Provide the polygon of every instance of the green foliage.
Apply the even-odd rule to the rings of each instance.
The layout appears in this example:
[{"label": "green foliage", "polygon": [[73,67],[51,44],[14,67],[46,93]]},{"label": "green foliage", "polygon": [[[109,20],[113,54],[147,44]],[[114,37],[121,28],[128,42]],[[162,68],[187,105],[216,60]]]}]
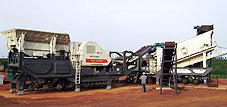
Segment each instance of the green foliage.
[{"label": "green foliage", "polygon": [[8,61],[6,60],[1,60],[0,63],[0,65],[4,65],[7,64]]},{"label": "green foliage", "polygon": [[227,60],[217,59],[212,59],[211,67],[213,67],[213,71],[212,71],[211,75],[227,75]]}]

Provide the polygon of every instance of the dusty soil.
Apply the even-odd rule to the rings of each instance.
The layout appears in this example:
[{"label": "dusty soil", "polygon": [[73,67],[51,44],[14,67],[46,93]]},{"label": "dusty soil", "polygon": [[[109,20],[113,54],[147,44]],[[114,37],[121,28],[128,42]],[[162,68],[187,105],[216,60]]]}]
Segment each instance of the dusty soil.
[{"label": "dusty soil", "polygon": [[[126,85],[118,83],[113,83],[113,89],[107,90],[103,88],[95,89],[82,89],[81,92],[68,91],[56,92],[58,91],[44,92],[38,90],[31,92],[25,92],[25,95],[21,95],[19,96],[14,93],[9,93],[9,85],[0,85],[0,105],[3,106],[84,106],[102,106],[106,107],[113,106],[151,106],[216,106],[221,107],[219,106],[227,107],[227,88],[221,89],[199,88],[203,85],[187,85],[179,84],[181,90],[177,91],[180,93],[177,95],[160,95],[160,91],[155,89],[159,85],[147,85],[147,92],[143,93],[140,85]],[[219,82],[224,84],[219,84],[224,87],[227,80],[219,80]]]}]

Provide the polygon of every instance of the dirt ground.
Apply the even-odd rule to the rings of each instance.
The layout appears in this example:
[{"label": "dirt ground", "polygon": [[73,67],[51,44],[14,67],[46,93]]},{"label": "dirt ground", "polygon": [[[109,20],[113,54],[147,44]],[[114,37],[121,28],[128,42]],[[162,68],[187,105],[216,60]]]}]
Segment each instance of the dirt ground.
[{"label": "dirt ground", "polygon": [[201,84],[202,85],[195,85],[189,84],[187,85],[179,84],[180,90],[178,90],[179,94],[177,95],[160,95],[160,90],[155,89],[159,85],[147,85],[147,92],[143,93],[140,85],[126,85],[119,83],[113,83],[113,89],[107,90],[103,88],[95,89],[82,89],[81,92],[70,91],[66,91],[58,92],[57,91],[45,92],[38,90],[31,92],[25,92],[25,95],[21,95],[19,96],[15,93],[9,93],[9,84],[4,85],[0,85],[0,107],[9,106],[67,106],[93,106],[91,107],[98,106],[100,107],[122,106],[126,107],[131,106],[172,106],[216,106],[221,107],[219,106],[227,107],[227,79],[220,79],[218,88],[209,87],[205,87]]}]

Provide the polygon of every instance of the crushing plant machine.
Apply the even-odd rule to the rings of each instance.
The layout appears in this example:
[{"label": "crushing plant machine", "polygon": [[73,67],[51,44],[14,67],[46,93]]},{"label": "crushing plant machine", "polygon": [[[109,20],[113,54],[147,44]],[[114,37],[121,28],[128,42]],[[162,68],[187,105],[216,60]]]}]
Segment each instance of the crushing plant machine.
[{"label": "crushing plant machine", "polygon": [[161,85],[169,85],[165,80],[174,79],[174,86],[177,90],[177,81],[181,81],[185,83],[190,82],[198,83],[199,80],[204,80],[204,83],[207,84],[207,78],[213,68],[208,67],[208,61],[214,57],[226,54],[227,51],[212,53],[213,51],[217,50],[217,44],[213,36],[213,25],[204,25],[195,27],[197,30],[197,36],[178,43],[173,42],[157,43],[145,46],[134,52],[130,51],[119,52],[111,51],[108,55],[95,41],[75,42],[70,40],[69,34],[65,33],[59,33],[20,29],[13,29],[1,32],[5,37],[7,41],[8,55],[8,67],[12,70],[13,74],[11,85],[10,92],[15,92],[19,95],[24,93],[24,89],[32,90],[35,88],[41,88],[45,91],[51,88],[56,88],[58,91],[66,88],[75,88],[75,91],[80,91],[80,87],[88,87],[100,85],[104,86],[108,89],[111,89],[111,81],[120,79],[118,77],[127,76],[126,81],[133,83],[138,83],[140,75],[144,72],[148,75],[149,79],[155,77],[158,84],[161,79]]}]

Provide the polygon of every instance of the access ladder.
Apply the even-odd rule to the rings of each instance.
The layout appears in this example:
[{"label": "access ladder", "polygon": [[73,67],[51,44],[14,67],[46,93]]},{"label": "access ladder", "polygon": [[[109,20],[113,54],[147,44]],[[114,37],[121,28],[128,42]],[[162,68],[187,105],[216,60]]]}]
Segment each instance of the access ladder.
[{"label": "access ladder", "polygon": [[[160,82],[160,94],[166,94],[177,95],[177,65],[176,50],[177,44],[176,46],[175,42],[167,42],[166,41],[165,46],[163,49],[162,63],[161,68],[161,73],[160,77],[161,75]],[[173,93],[164,92],[163,89],[165,87],[170,88],[170,90],[174,89],[176,91]],[[173,64],[175,64],[175,66],[173,69]]]}]

